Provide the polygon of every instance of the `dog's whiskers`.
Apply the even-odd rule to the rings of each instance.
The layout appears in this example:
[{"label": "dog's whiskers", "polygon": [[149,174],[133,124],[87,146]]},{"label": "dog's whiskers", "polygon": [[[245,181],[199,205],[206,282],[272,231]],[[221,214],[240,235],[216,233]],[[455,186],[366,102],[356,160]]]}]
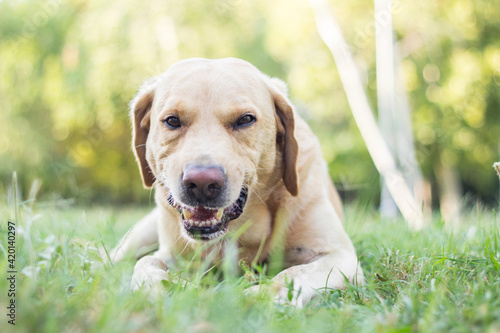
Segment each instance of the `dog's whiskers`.
[{"label": "dog's whiskers", "polygon": [[244,186],[245,186],[251,191],[253,191],[251,192],[255,194],[255,195],[263,204],[267,206],[266,202],[261,198],[258,194],[248,183],[244,182]]},{"label": "dog's whiskers", "polygon": [[[185,245],[181,252],[178,254],[176,258],[181,257],[184,251],[185,251],[189,244],[190,243],[186,241]],[[182,236],[183,235],[179,236],[182,237]]]}]

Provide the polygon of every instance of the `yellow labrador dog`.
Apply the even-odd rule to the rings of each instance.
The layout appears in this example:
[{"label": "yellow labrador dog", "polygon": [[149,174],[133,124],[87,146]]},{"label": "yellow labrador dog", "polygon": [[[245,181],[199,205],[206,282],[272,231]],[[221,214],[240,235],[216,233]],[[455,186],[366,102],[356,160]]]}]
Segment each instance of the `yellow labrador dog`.
[{"label": "yellow labrador dog", "polygon": [[151,287],[168,278],[167,269],[174,267],[177,255],[190,256],[202,244],[207,244],[205,252],[219,258],[223,256],[224,234],[241,228],[245,223],[247,228],[238,238],[238,255],[241,260],[264,262],[280,248],[284,258],[284,270],[274,277],[277,287],[277,300],[285,301],[288,294],[287,283],[293,281],[293,305],[302,306],[317,294],[317,288],[342,288],[345,284],[345,276],[351,281],[361,283],[363,276],[354,248],[342,225],[342,206],[337,192],[333,186],[317,140],[307,125],[295,112],[287,96],[287,87],[281,80],[267,77],[248,62],[233,58],[214,60],[196,58],[178,62],[163,74],[145,82],[131,104],[131,114],[133,122],[133,145],[145,188],[155,187],[156,208],[131,230],[111,253],[112,260],[119,261],[126,255],[140,256],[143,249],[157,243],[160,247],[156,253],[141,258],[135,266],[132,282],[133,289],[143,286]]}]

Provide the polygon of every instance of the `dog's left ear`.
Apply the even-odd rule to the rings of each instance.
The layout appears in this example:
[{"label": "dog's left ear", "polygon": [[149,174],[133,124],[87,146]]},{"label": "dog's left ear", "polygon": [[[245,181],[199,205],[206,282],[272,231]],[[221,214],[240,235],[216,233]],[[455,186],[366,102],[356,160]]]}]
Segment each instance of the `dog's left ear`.
[{"label": "dog's left ear", "polygon": [[277,144],[282,149],[283,159],[283,169],[284,167],[283,180],[286,188],[290,194],[297,197],[299,190],[297,165],[298,153],[299,151],[298,144],[294,135],[295,124],[294,113],[293,109],[286,96],[287,92],[287,85],[282,81],[272,77],[269,81],[269,89],[274,102],[277,128]]}]

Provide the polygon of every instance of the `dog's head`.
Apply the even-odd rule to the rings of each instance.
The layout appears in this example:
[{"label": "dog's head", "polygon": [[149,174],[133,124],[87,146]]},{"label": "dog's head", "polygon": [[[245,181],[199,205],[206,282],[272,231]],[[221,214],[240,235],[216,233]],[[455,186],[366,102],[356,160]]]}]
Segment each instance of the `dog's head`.
[{"label": "dog's head", "polygon": [[131,103],[131,114],[133,122],[133,146],[139,165],[145,187],[160,186],[166,190],[165,199],[181,213],[184,235],[194,239],[211,240],[226,232],[229,221],[241,216],[248,197],[280,184],[282,179],[285,187],[294,196],[298,194],[297,163],[298,146],[294,136],[294,117],[292,108],[286,97],[286,86],[282,81],[265,76],[249,63],[238,59],[209,60],[205,59],[189,59],[177,63],[162,75],[146,81]]}]

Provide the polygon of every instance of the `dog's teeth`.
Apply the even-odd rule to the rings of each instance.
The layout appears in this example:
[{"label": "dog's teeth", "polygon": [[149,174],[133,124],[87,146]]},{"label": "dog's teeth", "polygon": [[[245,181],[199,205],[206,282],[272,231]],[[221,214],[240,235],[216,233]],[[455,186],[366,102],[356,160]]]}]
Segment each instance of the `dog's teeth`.
[{"label": "dog's teeth", "polygon": [[199,226],[200,222],[197,220],[193,220],[195,221],[191,221],[194,226]]},{"label": "dog's teeth", "polygon": [[201,227],[205,227],[206,225],[206,221],[201,221],[200,224]]},{"label": "dog's teeth", "polygon": [[186,209],[182,209],[182,214],[183,212],[184,217],[186,220],[190,220],[190,219],[194,214],[190,212]]},{"label": "dog's teeth", "polygon": [[225,210],[221,208],[221,209],[218,210],[216,214],[216,220],[220,220],[222,217],[224,211]]},{"label": "dog's teeth", "polygon": [[213,217],[210,222],[211,222],[211,225],[215,225],[216,224],[218,220],[214,217]]}]

